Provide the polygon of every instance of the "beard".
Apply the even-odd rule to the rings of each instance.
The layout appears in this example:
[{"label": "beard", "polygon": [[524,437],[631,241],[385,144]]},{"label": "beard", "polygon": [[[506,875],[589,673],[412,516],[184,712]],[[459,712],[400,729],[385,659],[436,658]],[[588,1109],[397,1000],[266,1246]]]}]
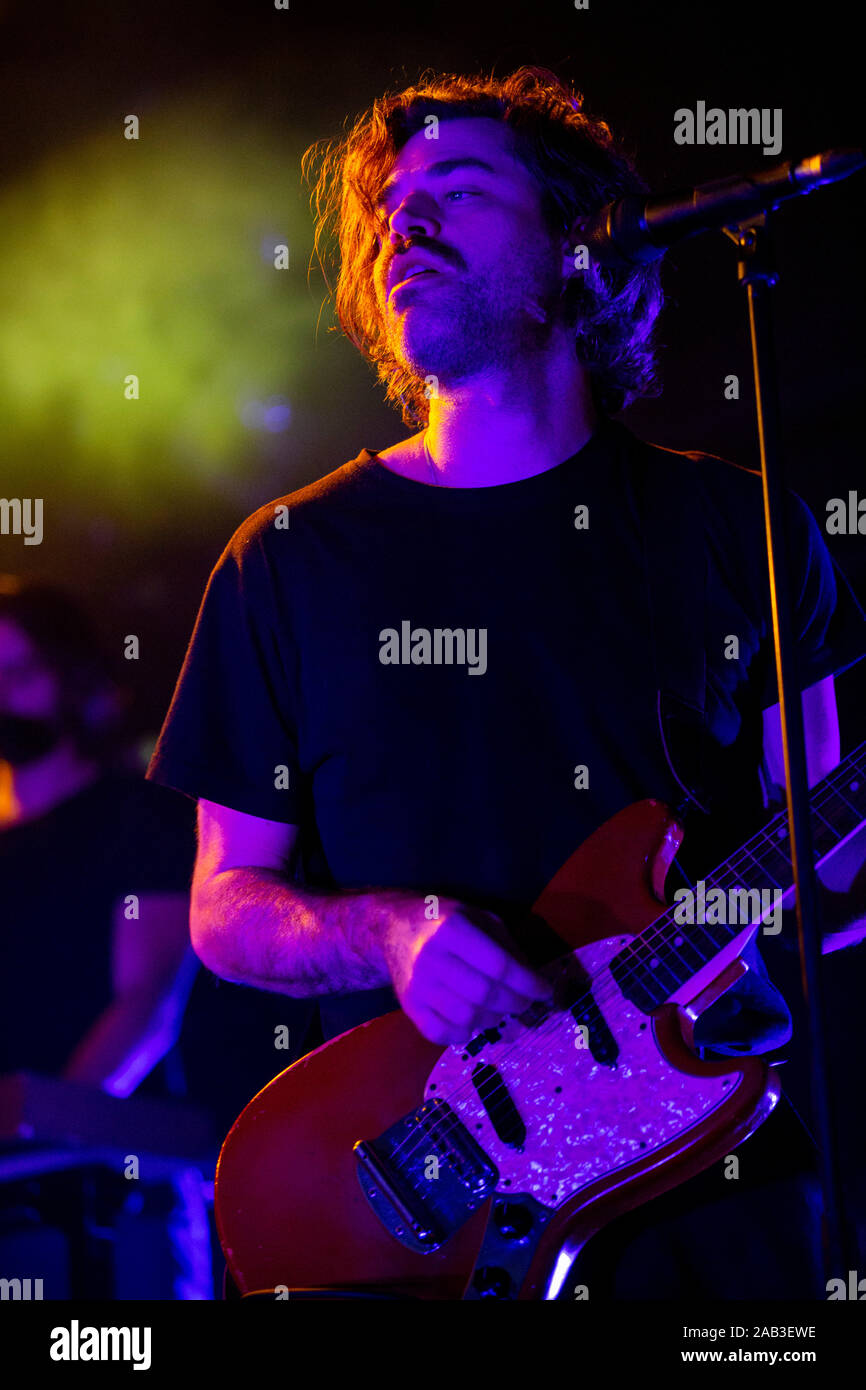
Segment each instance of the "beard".
[{"label": "beard", "polygon": [[450,270],[438,281],[421,282],[416,290],[404,289],[405,303],[399,314],[389,313],[391,348],[400,365],[423,386],[431,375],[450,389],[491,371],[519,371],[522,363],[530,373],[535,355],[549,342],[562,313],[563,288],[554,257],[523,256],[514,256],[483,274],[472,275]]}]

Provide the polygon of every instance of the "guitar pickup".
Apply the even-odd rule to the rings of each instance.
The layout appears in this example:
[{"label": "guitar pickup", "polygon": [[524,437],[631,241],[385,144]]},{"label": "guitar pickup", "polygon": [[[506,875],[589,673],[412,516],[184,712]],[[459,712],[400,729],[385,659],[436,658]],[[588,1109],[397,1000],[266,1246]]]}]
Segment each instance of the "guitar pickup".
[{"label": "guitar pickup", "polygon": [[502,1035],[498,1029],[494,1028],[489,1028],[484,1030],[480,1033],[467,1044],[465,1048],[466,1053],[474,1057],[488,1044],[492,1044],[498,1042]]},{"label": "guitar pickup", "polygon": [[387,1230],[404,1245],[423,1254],[440,1248],[492,1194],[498,1180],[498,1171],[447,1103],[437,1099],[424,1103],[372,1141],[359,1141],[354,1147],[357,1175],[365,1198]]},{"label": "guitar pickup", "polygon": [[595,1060],[600,1064],[615,1068],[619,1053],[618,1045],[603,1016],[603,1014],[590,993],[572,1006],[571,1013],[576,1023],[586,1028],[588,1039],[588,1049]]},{"label": "guitar pickup", "polygon": [[479,1063],[474,1067],[471,1078],[480,1100],[497,1135],[501,1141],[518,1150],[522,1150],[526,1137],[526,1128],[500,1072],[492,1065]]}]

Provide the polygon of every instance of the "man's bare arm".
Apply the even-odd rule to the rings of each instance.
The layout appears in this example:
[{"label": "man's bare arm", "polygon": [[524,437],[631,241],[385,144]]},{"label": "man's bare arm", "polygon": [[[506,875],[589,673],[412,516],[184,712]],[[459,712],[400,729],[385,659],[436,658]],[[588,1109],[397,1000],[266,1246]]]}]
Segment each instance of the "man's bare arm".
[{"label": "man's bare arm", "polygon": [[67,1079],[98,1087],[117,1096],[129,1096],[178,1039],[186,1005],[199,965],[190,947],[188,926],[189,914],[189,893],[167,892],[140,894],[136,918],[127,917],[127,899],[121,898],[114,905],[112,941],[112,999],[75,1046],[60,1074]]},{"label": "man's bare arm", "polygon": [[[830,676],[809,687],[802,695],[802,708],[806,749],[808,786],[813,787],[838,766],[841,754],[839,724],[835,692],[834,677]],[[780,705],[778,703],[763,712],[763,734],[764,756],[770,785],[766,790],[772,798],[783,800],[786,781],[782,746]]]},{"label": "man's bare arm", "polygon": [[385,889],[330,892],[311,891],[292,882],[289,876],[297,840],[297,827],[253,817],[201,799],[198,814],[199,843],[191,897],[191,933],[193,948],[206,966],[222,978],[300,997],[368,989],[392,984],[403,1008],[424,1035],[435,1042],[463,1042],[509,1013],[522,1011],[533,999],[549,997],[549,985],[525,966],[497,938],[498,921],[490,914],[476,913],[453,900]]},{"label": "man's bare arm", "polygon": [[299,997],[382,987],[391,983],[381,946],[385,917],[382,895],[314,892],[287,882],[283,873],[260,867],[235,867],[212,875],[194,889],[191,927],[194,950],[208,967],[223,978]]}]

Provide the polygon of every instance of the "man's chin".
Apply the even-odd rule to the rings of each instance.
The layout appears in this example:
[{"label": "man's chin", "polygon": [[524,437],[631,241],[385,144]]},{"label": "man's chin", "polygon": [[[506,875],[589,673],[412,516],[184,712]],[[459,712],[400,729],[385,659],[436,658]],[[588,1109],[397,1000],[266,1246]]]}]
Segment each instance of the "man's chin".
[{"label": "man's chin", "polygon": [[476,363],[470,364],[463,362],[456,363],[451,360],[429,359],[423,365],[417,362],[404,361],[404,367],[411,375],[427,396],[438,394],[446,390],[451,391],[479,377],[484,372],[484,365]]},{"label": "man's chin", "polygon": [[476,375],[486,364],[478,361],[477,344],[473,353],[466,351],[471,339],[464,334],[455,335],[453,322],[443,321],[438,325],[429,320],[425,323],[423,332],[403,334],[395,354],[402,365],[423,383],[435,376],[438,384],[447,381],[451,385],[456,385]]}]

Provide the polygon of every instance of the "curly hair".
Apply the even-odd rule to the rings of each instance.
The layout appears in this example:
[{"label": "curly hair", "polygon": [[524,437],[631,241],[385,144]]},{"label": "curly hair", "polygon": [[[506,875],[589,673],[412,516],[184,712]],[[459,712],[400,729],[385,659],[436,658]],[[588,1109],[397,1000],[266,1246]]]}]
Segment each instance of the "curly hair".
[{"label": "curly hair", "polygon": [[[356,120],[343,139],[318,141],[305,152],[301,169],[311,189],[316,232],[314,248],[330,295],[336,274],[335,312],[340,328],[375,368],[389,401],[399,405],[406,425],[425,426],[430,412],[423,382],[395,358],[385,333],[374,292],[372,269],[378,250],[377,198],[398,152],[432,114],[440,120],[472,116],[492,117],[505,122],[514,134],[514,156],[527,168],[540,188],[542,215],[553,236],[620,196],[648,191],[627,153],[615,140],[608,125],[585,112],[583,96],[546,68],[523,66],[504,79],[482,74],[467,76],[426,71],[414,86],[384,95]],[[659,395],[654,329],[663,304],[659,263],[619,269],[601,267],[591,260],[588,268],[570,278],[563,302],[567,322],[574,327],[576,354],[588,374],[594,403],[601,414],[612,415],[641,396]]]}]

